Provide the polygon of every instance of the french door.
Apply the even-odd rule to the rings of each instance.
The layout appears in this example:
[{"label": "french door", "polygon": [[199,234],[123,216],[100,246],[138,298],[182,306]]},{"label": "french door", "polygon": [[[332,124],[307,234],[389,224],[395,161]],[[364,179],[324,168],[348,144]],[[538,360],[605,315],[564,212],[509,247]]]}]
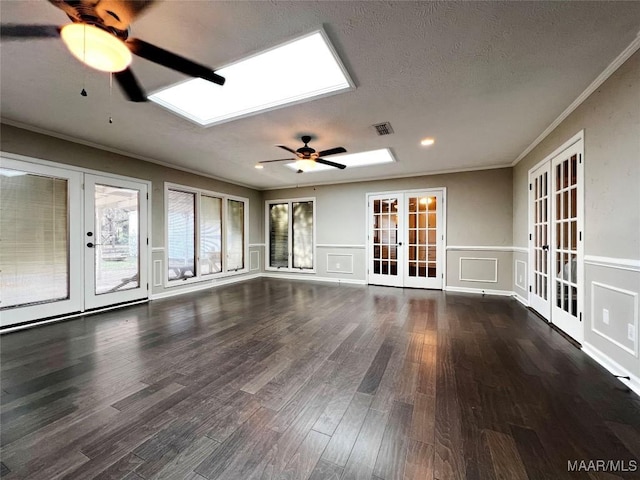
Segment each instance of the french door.
[{"label": "french door", "polygon": [[148,293],[147,276],[147,187],[145,183],[87,174],[85,178],[85,236],[84,240],[85,262],[85,309],[91,309],[146,298]]},{"label": "french door", "polygon": [[583,223],[583,188],[583,163],[582,159],[583,143],[579,140],[545,163],[530,172],[530,238],[529,242],[530,262],[530,287],[529,300],[531,307],[578,342],[583,342],[584,332],[582,320],[583,300],[583,243],[582,239]]},{"label": "french door", "polygon": [[28,322],[77,313],[92,309],[148,297],[147,269],[147,196],[148,182],[90,174],[48,162],[34,163],[3,154],[0,170],[0,307],[0,328],[8,327]]},{"label": "french door", "polygon": [[529,300],[530,306],[541,314],[544,318],[549,319],[551,302],[549,289],[550,281],[550,264],[551,260],[550,251],[550,196],[549,192],[550,186],[550,167],[548,162],[530,173],[530,192],[531,218],[530,249],[531,255],[530,266],[530,289]]},{"label": "french door", "polygon": [[368,283],[387,286],[442,289],[443,279],[443,237],[444,231],[443,194],[442,190],[429,190],[425,191],[368,195]]},{"label": "french door", "polygon": [[80,232],[82,227],[81,173],[54,166],[34,164],[2,156],[0,172],[0,265],[0,328],[41,318],[56,316],[78,311],[82,309],[82,247]]}]

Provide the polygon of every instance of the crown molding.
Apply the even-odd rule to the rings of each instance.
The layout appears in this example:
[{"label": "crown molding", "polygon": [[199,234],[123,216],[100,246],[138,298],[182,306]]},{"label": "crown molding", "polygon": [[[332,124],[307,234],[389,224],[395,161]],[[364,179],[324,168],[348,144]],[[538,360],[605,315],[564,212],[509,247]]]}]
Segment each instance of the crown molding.
[{"label": "crown molding", "polygon": [[595,91],[627,60],[640,48],[640,31],[636,37],[605,69],[562,113],[511,163],[511,166],[515,166],[551,133],[563,121],[575,110]]}]

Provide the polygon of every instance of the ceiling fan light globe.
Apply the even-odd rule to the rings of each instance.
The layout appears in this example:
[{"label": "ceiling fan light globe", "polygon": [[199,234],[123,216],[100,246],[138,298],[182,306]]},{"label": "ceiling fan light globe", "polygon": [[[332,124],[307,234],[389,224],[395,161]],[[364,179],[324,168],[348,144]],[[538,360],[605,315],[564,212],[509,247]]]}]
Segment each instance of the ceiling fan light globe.
[{"label": "ceiling fan light globe", "polygon": [[310,159],[300,159],[295,162],[295,167],[304,172],[308,171],[313,170],[316,166],[317,165],[315,161]]},{"label": "ceiling fan light globe", "polygon": [[132,55],[125,43],[113,35],[95,26],[81,23],[73,23],[64,26],[61,30],[61,38],[72,55],[81,62],[97,70],[107,72],[119,72],[125,70],[131,63]]}]

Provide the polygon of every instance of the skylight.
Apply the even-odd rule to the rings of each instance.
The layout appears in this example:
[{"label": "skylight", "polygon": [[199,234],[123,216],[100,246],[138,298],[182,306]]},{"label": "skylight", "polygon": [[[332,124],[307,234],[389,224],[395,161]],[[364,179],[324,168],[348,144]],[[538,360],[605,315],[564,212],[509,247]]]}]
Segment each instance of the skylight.
[{"label": "skylight", "polygon": [[209,126],[234,119],[332,94],[355,89],[354,85],[324,32],[320,30],[239,61],[215,71],[227,79],[223,87],[199,78],[195,78],[160,90],[149,96],[150,100],[203,126]]},{"label": "skylight", "polygon": [[[327,160],[346,165],[347,169],[352,168],[395,162],[395,159],[388,147],[383,149],[375,150],[349,154],[333,155],[325,159]],[[327,165],[316,163],[313,169],[305,170],[305,173],[310,173],[329,170],[337,170],[336,168]],[[286,166],[296,171],[299,169],[294,160],[290,163],[287,163]]]}]

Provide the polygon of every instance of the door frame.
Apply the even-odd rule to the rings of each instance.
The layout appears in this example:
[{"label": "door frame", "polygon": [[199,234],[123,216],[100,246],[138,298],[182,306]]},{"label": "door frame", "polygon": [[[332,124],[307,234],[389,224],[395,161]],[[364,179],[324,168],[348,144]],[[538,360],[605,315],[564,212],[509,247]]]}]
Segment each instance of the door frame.
[{"label": "door frame", "polygon": [[365,192],[365,199],[366,230],[365,235],[365,261],[366,265],[365,280],[367,284],[370,284],[369,277],[369,263],[372,254],[371,249],[371,245],[368,237],[372,227],[371,222],[372,221],[369,209],[369,200],[371,196],[386,195],[396,195],[400,196],[404,199],[406,194],[425,193],[440,193],[442,200],[442,243],[441,254],[442,276],[442,290],[445,291],[447,284],[447,187],[426,187],[424,188],[416,188],[412,189],[371,192]]},{"label": "door frame", "polygon": [[[145,255],[147,259],[147,278],[151,280],[153,267],[152,256],[152,182],[148,180],[85,168],[4,151],[0,151],[3,162],[17,161],[32,164],[37,168],[39,166],[62,170],[79,177],[80,185],[76,198],[75,204],[78,209],[78,216],[80,223],[80,229],[77,240],[71,236],[70,247],[77,242],[77,249],[78,263],[76,275],[77,281],[82,284],[84,279],[85,265],[84,241],[85,235],[84,174],[95,175],[103,177],[136,182],[146,184],[148,197],[147,206],[147,233],[148,243],[145,248],[140,248],[140,256]],[[62,319],[80,315],[87,310],[84,298],[84,291],[80,291],[78,303],[72,310],[65,309],[61,312],[52,308],[57,302],[46,304],[50,307],[46,316],[31,314],[25,309],[25,313],[21,313],[16,309],[11,322],[0,324],[0,328],[4,331],[22,328],[27,324],[39,324],[41,320],[44,322],[57,321]],[[147,290],[147,299],[142,299],[137,302],[148,301],[151,290]],[[113,306],[106,306],[97,310],[109,309]],[[73,250],[69,255],[74,256]],[[70,282],[74,281],[70,277]]]},{"label": "door frame", "polygon": [[[84,213],[83,234],[83,245],[85,261],[84,282],[84,305],[85,311],[107,307],[113,305],[148,299],[149,295],[149,256],[145,254],[145,241],[148,247],[149,210],[148,203],[149,185],[145,182],[129,179],[117,178],[113,176],[91,174],[85,173],[84,177],[83,200]],[[97,237],[87,237],[86,232],[90,230],[95,233],[97,229],[95,225],[95,199],[91,186],[103,184],[118,188],[123,188],[139,191],[139,223],[138,236],[139,272],[138,287],[117,292],[100,294],[95,294],[95,255],[96,249],[87,247],[86,242],[98,242]],[[90,210],[89,206],[94,206]]]},{"label": "door frame", "polygon": [[[550,246],[548,258],[550,263],[548,289],[547,293],[550,305],[549,312],[549,318],[544,319],[550,323],[554,324],[552,315],[556,298],[554,291],[557,272],[554,271],[553,262],[555,251],[555,235],[554,231],[555,227],[551,220],[555,206],[555,194],[552,190],[555,178],[553,170],[553,160],[571,147],[577,146],[582,161],[578,163],[577,179],[578,197],[577,217],[578,221],[577,229],[580,234],[580,238],[577,243],[577,262],[578,266],[577,277],[577,287],[578,297],[577,312],[580,323],[579,344],[584,340],[585,319],[583,314],[584,310],[585,290],[584,265],[585,214],[584,169],[585,156],[584,151],[584,129],[578,132],[529,169],[528,174],[528,184],[531,184],[531,174],[546,164],[548,165],[549,175],[548,179],[550,187],[548,191],[549,195],[548,207],[549,213],[549,238]],[[531,306],[532,270],[532,259],[531,240],[528,240],[528,259],[529,263],[528,272],[528,284],[527,301]],[[528,192],[527,199],[527,233],[532,236],[532,209],[531,200],[532,196]]]}]

